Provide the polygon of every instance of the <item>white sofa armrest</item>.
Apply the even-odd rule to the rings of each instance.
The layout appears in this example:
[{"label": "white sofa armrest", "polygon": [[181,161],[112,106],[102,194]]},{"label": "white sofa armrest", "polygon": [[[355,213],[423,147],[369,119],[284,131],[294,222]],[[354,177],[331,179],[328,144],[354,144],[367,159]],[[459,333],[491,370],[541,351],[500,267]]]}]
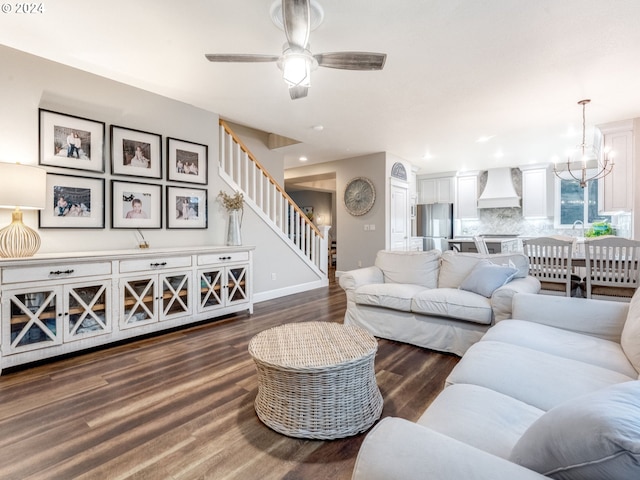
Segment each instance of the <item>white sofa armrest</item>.
[{"label": "white sofa armrest", "polygon": [[531,275],[524,278],[516,278],[505,285],[495,290],[491,298],[491,303],[494,314],[495,323],[512,317],[512,303],[514,295],[518,293],[530,293],[534,294],[539,292],[541,287],[539,280]]},{"label": "white sofa armrest", "polygon": [[369,284],[384,283],[384,278],[382,270],[375,266],[370,266],[345,272],[340,275],[339,280],[339,285],[346,291],[353,290],[362,285]]},{"label": "white sofa armrest", "polygon": [[512,318],[534,322],[598,337],[620,343],[621,333],[628,314],[629,304],[624,302],[546,295],[518,294],[514,296]]},{"label": "white sofa armrest", "polygon": [[468,480],[492,480],[499,479],[522,480],[538,480],[547,478],[533,471],[441,434],[428,428],[400,418],[387,417],[380,422],[365,438],[357,457],[352,480],[407,480],[418,479],[441,480],[461,479]]}]

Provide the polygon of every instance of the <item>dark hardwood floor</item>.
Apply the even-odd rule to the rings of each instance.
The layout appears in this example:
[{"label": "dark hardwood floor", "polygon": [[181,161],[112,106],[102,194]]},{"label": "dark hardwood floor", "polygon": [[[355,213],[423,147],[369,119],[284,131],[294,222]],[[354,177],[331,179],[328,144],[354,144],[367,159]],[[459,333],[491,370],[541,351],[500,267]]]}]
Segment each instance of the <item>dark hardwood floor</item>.
[{"label": "dark hardwood floor", "polygon": [[[246,479],[349,479],[364,434],[334,441],[305,440],[286,437],[271,430],[258,420],[252,405],[257,392],[255,367],[247,351],[248,341],[261,330],[284,323],[303,321],[342,321],[346,305],[344,292],[333,281],[329,287],[257,304],[253,316],[242,314],[54,361],[4,372],[0,378],[0,479]],[[385,401],[382,416],[396,416],[416,420],[442,388],[444,380],[458,360],[455,356],[445,355],[393,341],[380,340],[376,361],[376,377]]]}]

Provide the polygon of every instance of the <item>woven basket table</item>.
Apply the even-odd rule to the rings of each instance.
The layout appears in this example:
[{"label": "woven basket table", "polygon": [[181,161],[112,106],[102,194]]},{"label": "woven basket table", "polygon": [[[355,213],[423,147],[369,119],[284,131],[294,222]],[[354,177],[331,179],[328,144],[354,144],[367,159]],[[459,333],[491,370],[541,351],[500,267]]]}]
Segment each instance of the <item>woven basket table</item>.
[{"label": "woven basket table", "polygon": [[304,322],[283,325],[263,331],[252,338],[249,344],[249,352],[255,362],[258,376],[258,392],[255,402],[255,410],[260,420],[275,431],[293,437],[319,439],[331,439],[347,437],[366,431],[382,414],[383,400],[375,379],[374,362],[377,345],[376,339],[365,330],[359,327],[326,322]]}]

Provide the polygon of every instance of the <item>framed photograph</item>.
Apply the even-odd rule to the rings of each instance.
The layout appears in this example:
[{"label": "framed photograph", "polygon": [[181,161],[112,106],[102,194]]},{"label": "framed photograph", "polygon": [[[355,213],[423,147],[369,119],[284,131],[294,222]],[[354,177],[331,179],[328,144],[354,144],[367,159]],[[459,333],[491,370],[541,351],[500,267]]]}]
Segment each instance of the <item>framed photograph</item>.
[{"label": "framed photograph", "polygon": [[105,123],[55,112],[39,108],[39,148],[40,152],[39,164],[57,167],[68,168],[98,172],[104,173],[104,153]]},{"label": "framed photograph", "polygon": [[167,229],[207,229],[207,190],[203,189],[177,187],[167,186]]},{"label": "framed photograph", "polygon": [[93,228],[100,229],[105,227],[105,193],[104,189],[105,183],[104,179],[54,174],[48,173],[46,185],[46,207],[39,212],[39,228]]},{"label": "framed photograph", "polygon": [[167,163],[167,179],[174,181],[202,184],[206,185],[208,182],[207,170],[208,160],[208,146],[206,145],[189,142],[172,138],[167,138],[167,145],[168,156]]},{"label": "framed photograph", "polygon": [[111,180],[112,205],[111,214],[112,219],[111,228],[157,229],[162,228],[162,189],[161,185],[128,182],[115,180]]},{"label": "framed photograph", "polygon": [[153,178],[162,178],[161,160],[162,156],[161,148],[161,136],[157,134],[124,128],[112,125],[111,128],[111,142],[112,174]]}]

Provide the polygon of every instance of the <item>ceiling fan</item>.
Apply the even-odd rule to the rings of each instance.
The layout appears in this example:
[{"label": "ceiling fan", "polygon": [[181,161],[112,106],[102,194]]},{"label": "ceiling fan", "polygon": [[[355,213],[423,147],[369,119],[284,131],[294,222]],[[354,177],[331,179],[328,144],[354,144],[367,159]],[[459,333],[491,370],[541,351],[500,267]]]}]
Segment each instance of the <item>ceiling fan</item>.
[{"label": "ceiling fan", "polygon": [[287,41],[284,45],[282,55],[244,54],[206,54],[205,57],[212,62],[277,62],[277,66],[282,70],[284,79],[289,87],[289,92],[292,99],[304,98],[307,94],[310,83],[310,72],[319,66],[338,69],[351,70],[382,70],[386,59],[386,54],[378,53],[348,51],[316,54],[312,54],[310,50],[309,39],[311,28],[311,9],[321,9],[314,0],[282,0],[281,10],[282,22]]}]

